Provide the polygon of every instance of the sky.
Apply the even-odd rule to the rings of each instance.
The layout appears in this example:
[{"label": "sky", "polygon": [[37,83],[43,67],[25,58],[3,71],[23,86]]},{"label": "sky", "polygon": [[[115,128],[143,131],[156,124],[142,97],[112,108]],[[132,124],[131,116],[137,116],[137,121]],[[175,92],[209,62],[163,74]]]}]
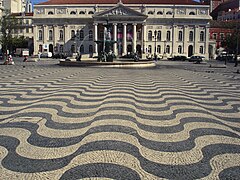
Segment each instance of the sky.
[{"label": "sky", "polygon": [[[33,4],[35,4],[46,1],[48,0],[32,0]],[[194,1],[198,1],[200,0],[196,0]]]},{"label": "sky", "polygon": [[46,1],[48,0],[32,0],[33,4],[35,4]]}]

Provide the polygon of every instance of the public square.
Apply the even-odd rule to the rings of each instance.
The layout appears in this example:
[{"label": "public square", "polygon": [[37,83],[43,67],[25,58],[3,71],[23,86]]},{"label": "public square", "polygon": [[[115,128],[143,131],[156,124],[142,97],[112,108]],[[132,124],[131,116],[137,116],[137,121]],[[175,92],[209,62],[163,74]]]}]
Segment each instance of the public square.
[{"label": "public square", "polygon": [[239,68],[235,68],[233,64],[227,64],[227,68],[221,68],[222,64],[213,64],[211,69],[209,63],[196,64],[187,62],[158,61],[157,67],[144,69],[132,68],[63,67],[57,65],[58,60],[48,60],[36,62],[25,62],[15,61],[16,65],[0,65],[0,179],[102,179],[150,179],[239,179],[240,175],[240,74],[235,73]]}]

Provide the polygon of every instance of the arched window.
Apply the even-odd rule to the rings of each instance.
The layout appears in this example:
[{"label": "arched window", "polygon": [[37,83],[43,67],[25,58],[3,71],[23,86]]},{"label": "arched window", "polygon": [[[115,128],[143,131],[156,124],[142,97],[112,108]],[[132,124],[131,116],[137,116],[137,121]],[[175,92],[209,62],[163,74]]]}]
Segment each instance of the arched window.
[{"label": "arched window", "polygon": [[192,11],[188,14],[191,15],[196,15],[195,12]]},{"label": "arched window", "polygon": [[159,44],[157,47],[157,53],[161,53],[161,46]]},{"label": "arched window", "polygon": [[200,41],[204,41],[204,31],[201,31],[200,34]]},{"label": "arched window", "polygon": [[64,36],[63,30],[60,30],[59,33],[59,40],[63,40]]},{"label": "arched window", "polygon": [[84,31],[82,30],[80,30],[80,40],[82,41],[84,38]]},{"label": "arched window", "polygon": [[91,30],[89,30],[89,40],[92,41],[93,39],[93,31]]},{"label": "arched window", "polygon": [[79,14],[85,14],[85,12],[84,11],[80,11]]},{"label": "arched window", "polygon": [[166,47],[166,53],[170,54],[170,46],[168,44]]},{"label": "arched window", "polygon": [[152,46],[150,44],[148,47],[148,53],[150,53],[151,55],[152,51]]},{"label": "arched window", "polygon": [[181,54],[182,54],[182,46],[180,44],[178,47],[178,53]]},{"label": "arched window", "polygon": [[76,12],[75,11],[71,11],[70,14],[72,15],[76,15]]},{"label": "arched window", "polygon": [[155,13],[153,11],[149,11],[148,13],[149,15],[153,15]]},{"label": "arched window", "polygon": [[189,34],[189,41],[193,41],[194,37],[193,35],[193,31],[190,31]]},{"label": "arched window", "polygon": [[174,14],[170,11],[169,11],[165,14],[170,15]]},{"label": "arched window", "polygon": [[89,45],[89,52],[90,54],[93,53],[93,46],[91,45]]},{"label": "arched window", "polygon": [[157,34],[157,40],[160,41],[161,41],[161,31],[158,31]]},{"label": "arched window", "polygon": [[43,40],[43,31],[41,30],[39,30],[38,37],[39,40]]},{"label": "arched window", "polygon": [[167,31],[166,40],[169,41],[171,40],[171,32],[169,31]]},{"label": "arched window", "polygon": [[94,12],[93,11],[89,11],[88,14],[94,14]]},{"label": "arched window", "polygon": [[53,40],[53,31],[51,30],[49,30],[49,39],[50,41]]},{"label": "arched window", "polygon": [[43,46],[41,45],[39,45],[39,52],[42,52],[43,48]]},{"label": "arched window", "polygon": [[163,12],[162,11],[158,11],[157,14],[158,15],[163,15]]},{"label": "arched window", "polygon": [[84,54],[84,46],[82,44],[80,47],[80,53],[83,54]]},{"label": "arched window", "polygon": [[183,41],[183,32],[181,31],[179,31],[178,37],[178,41]]},{"label": "arched window", "polygon": [[148,41],[152,41],[152,31],[148,31]]},{"label": "arched window", "polygon": [[203,54],[204,52],[203,46],[200,46],[199,51],[200,54]]},{"label": "arched window", "polygon": [[75,30],[71,30],[71,39],[74,39],[75,37]]},{"label": "arched window", "polygon": [[59,50],[62,54],[63,52],[63,45],[60,45],[59,48]]},{"label": "arched window", "polygon": [[51,10],[50,12],[49,10],[48,15],[53,15],[54,14]]}]

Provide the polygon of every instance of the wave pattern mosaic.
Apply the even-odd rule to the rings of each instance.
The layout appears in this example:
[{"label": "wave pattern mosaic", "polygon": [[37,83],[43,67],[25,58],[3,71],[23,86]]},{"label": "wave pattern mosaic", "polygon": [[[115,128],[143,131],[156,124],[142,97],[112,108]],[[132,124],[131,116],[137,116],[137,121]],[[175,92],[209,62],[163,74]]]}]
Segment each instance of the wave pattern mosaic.
[{"label": "wave pattern mosaic", "polygon": [[22,65],[0,67],[0,175],[0,179],[79,179],[83,178],[136,179],[228,179],[239,179],[240,173],[240,81],[228,74],[197,72],[172,68],[140,69],[63,68],[47,63],[36,65],[29,65],[24,68]]}]

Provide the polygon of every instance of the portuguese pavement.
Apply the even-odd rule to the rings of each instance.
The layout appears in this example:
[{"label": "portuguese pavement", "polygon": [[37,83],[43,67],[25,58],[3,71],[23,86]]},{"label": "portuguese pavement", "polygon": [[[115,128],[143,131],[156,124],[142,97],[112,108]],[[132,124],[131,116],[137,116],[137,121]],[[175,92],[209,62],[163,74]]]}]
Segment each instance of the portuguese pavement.
[{"label": "portuguese pavement", "polygon": [[144,179],[148,180],[163,179],[239,179],[240,175],[240,75],[233,72],[237,69],[231,64],[226,68],[209,68],[207,64],[194,64],[187,62],[158,62],[157,68],[142,69],[95,68],[63,67],[56,65],[56,59],[37,62],[16,62],[16,65],[0,66],[0,179],[120,179],[127,180]]}]

